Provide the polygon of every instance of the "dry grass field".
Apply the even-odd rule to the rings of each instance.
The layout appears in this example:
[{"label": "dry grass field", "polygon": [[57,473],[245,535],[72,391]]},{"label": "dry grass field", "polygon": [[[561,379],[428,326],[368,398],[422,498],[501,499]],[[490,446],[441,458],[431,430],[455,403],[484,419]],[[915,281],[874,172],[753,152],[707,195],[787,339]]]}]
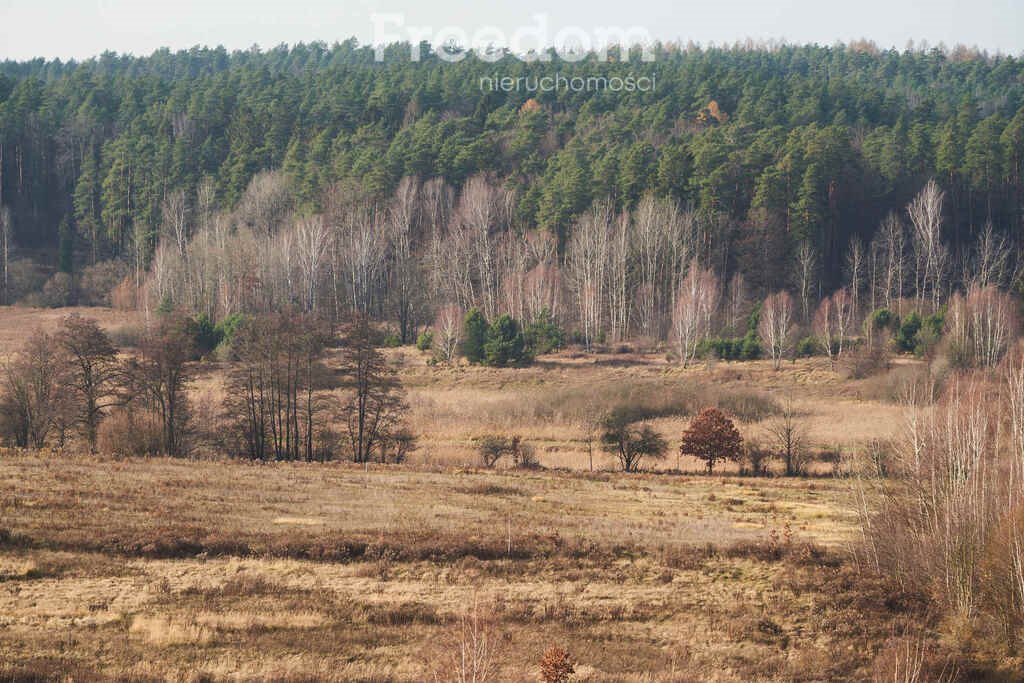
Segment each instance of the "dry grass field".
[{"label": "dry grass field", "polygon": [[[216,460],[123,459],[36,453],[0,453],[0,680],[98,679],[165,680],[449,680],[467,650],[490,668],[491,680],[539,680],[539,660],[552,643],[568,649],[580,681],[812,681],[869,679],[900,651],[915,647],[928,619],[923,602],[854,571],[847,549],[857,534],[847,479],[831,476],[870,439],[894,433],[902,412],[889,398],[905,366],[873,380],[843,381],[820,359],[798,361],[777,372],[767,363],[725,363],[682,370],[654,354],[555,355],[519,371],[431,366],[421,352],[408,348],[388,351],[406,387],[419,448],[405,465],[255,464]],[[732,464],[711,477],[673,455],[637,475],[623,475],[595,445],[592,473],[585,418],[597,408],[638,397],[698,408],[707,402],[751,412],[739,425],[746,438],[764,438],[767,420],[754,415],[760,407],[792,402],[818,450],[841,453],[837,462],[815,464],[813,478],[741,478]],[[479,470],[473,439],[494,432],[520,435],[536,449],[542,470]],[[31,328],[59,320],[57,312],[0,311],[0,353],[10,352]],[[220,396],[223,367],[202,362],[192,391],[204,406]],[[654,423],[675,445],[689,418],[679,414]],[[134,322],[107,311],[103,324],[128,329]]]},{"label": "dry grass field", "polygon": [[0,679],[71,673],[76,680],[118,676],[137,679],[266,678],[302,680],[422,680],[459,650],[461,616],[479,616],[498,680],[537,680],[536,665],[548,644],[561,643],[572,653],[580,680],[856,680],[868,675],[876,652],[890,637],[920,619],[917,603],[857,577],[844,559],[843,544],[854,532],[841,481],[681,476],[490,472],[398,466],[306,465],[72,458],[8,454],[0,459],[0,661]]}]

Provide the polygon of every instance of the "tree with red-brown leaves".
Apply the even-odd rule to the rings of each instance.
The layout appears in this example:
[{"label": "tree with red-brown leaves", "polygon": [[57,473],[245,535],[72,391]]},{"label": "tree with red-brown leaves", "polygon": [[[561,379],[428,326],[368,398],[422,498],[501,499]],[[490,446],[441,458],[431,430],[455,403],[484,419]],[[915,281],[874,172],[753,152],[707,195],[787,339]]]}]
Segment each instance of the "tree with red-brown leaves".
[{"label": "tree with red-brown leaves", "polygon": [[704,408],[692,421],[688,429],[684,432],[680,449],[681,454],[693,456],[705,461],[709,475],[713,470],[714,464],[719,460],[739,460],[742,456],[742,438],[731,419],[716,408]]}]

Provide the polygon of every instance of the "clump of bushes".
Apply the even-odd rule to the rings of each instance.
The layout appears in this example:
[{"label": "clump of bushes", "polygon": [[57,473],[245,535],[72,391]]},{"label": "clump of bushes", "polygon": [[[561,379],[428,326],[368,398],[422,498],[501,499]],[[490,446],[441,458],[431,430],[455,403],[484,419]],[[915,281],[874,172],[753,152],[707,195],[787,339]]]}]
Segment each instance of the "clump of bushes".
[{"label": "clump of bushes", "polygon": [[97,446],[100,451],[122,457],[138,457],[159,454],[163,452],[162,430],[163,426],[158,416],[147,410],[122,409],[111,413],[100,425],[98,436]]},{"label": "clump of bushes", "polygon": [[901,318],[887,308],[879,308],[872,312],[865,321],[865,333],[868,339],[880,343],[891,337],[891,345],[897,353],[912,353],[919,357],[927,355],[938,343],[942,335],[946,313],[944,308],[924,317],[918,311],[912,311]]},{"label": "clump of bushes", "polygon": [[433,346],[433,334],[430,330],[426,330],[419,334],[416,344],[416,348],[421,351],[429,351]]},{"label": "clump of bushes", "polygon": [[768,470],[768,463],[772,460],[773,454],[771,450],[760,443],[753,441],[748,441],[744,443],[742,455],[740,461],[741,474],[748,474],[754,476],[764,476]]},{"label": "clump of bushes", "polygon": [[747,322],[747,329],[744,335],[729,338],[715,337],[703,340],[698,347],[698,354],[706,357],[712,357],[722,360],[755,360],[760,358],[763,352],[758,331],[758,327],[760,319],[760,304],[758,304],[749,315]]},{"label": "clump of bushes", "polygon": [[384,333],[382,341],[382,345],[387,348],[399,348],[402,344],[402,340],[398,332],[389,326]]},{"label": "clump of bushes", "polygon": [[817,355],[821,347],[821,342],[815,336],[807,336],[800,339],[797,343],[795,352],[797,357],[804,358],[811,357]]},{"label": "clump of bushes", "polygon": [[698,348],[698,353],[706,357],[710,356],[722,360],[754,360],[760,358],[762,354],[760,341],[755,332],[749,332],[742,337],[734,337],[730,338],[714,337],[703,340]]},{"label": "clump of bushes", "polygon": [[196,349],[201,357],[220,349],[224,352],[224,356],[228,354],[236,331],[246,319],[243,314],[237,313],[230,315],[215,323],[205,312],[194,318],[194,332]]},{"label": "clump of bushes", "polygon": [[941,310],[933,314],[923,317],[916,312],[912,312],[899,321],[894,340],[895,345],[898,351],[923,356],[927,354],[936,344],[941,337],[944,321],[944,311]]},{"label": "clump of bushes", "polygon": [[[463,322],[463,332],[460,344],[460,352],[470,363],[487,365],[493,367],[515,367],[529,364],[533,360],[534,352],[518,321],[505,313],[489,324],[480,309],[472,308],[466,315]],[[532,332],[546,345],[557,343],[557,335],[553,340],[553,321],[542,320],[539,327]]]},{"label": "clump of bushes", "polygon": [[718,408],[744,422],[756,422],[782,414],[783,409],[776,399],[759,391],[744,389],[725,390],[712,399]]},{"label": "clump of bushes", "polygon": [[539,466],[534,449],[517,435],[510,436],[504,435],[486,435],[477,439],[477,449],[484,467],[493,468],[503,458],[508,458],[512,460],[513,467],[520,468],[535,468]]},{"label": "clump of bushes", "polygon": [[56,308],[74,305],[76,297],[75,284],[70,274],[63,272],[57,272],[47,280],[37,298],[30,296],[33,302],[43,307]]},{"label": "clump of bushes", "polygon": [[565,347],[565,335],[563,331],[558,325],[550,311],[545,307],[536,318],[525,326],[524,335],[527,347],[533,355],[547,354]]}]

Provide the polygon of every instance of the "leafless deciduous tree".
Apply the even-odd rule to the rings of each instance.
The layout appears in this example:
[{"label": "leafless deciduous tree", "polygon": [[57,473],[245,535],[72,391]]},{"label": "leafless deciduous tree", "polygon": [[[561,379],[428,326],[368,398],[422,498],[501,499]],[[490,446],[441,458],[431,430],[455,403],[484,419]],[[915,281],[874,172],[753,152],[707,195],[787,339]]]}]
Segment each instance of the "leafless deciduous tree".
[{"label": "leafless deciduous tree", "polygon": [[164,198],[161,204],[161,215],[162,239],[166,239],[176,246],[179,256],[185,259],[187,243],[190,237],[189,220],[189,207],[185,191],[180,189],[169,192]]},{"label": "leafless deciduous tree", "polygon": [[905,226],[895,213],[889,213],[883,221],[872,242],[870,255],[873,273],[872,282],[872,308],[876,307],[875,300],[880,299],[886,307],[900,314],[906,280],[907,258],[907,239]]},{"label": "leafless deciduous tree", "polygon": [[[1006,499],[1007,517],[1018,520],[1024,507],[1024,355],[1018,352],[1006,357],[1002,369],[1002,387],[1005,410],[1009,419],[1008,472],[1004,479],[1006,483]],[[1003,595],[996,594],[998,602],[1003,604],[1008,626],[1018,623],[1024,618],[1024,524],[1007,524],[1007,533],[1001,544],[1006,550],[1006,561],[1002,564],[1002,576],[998,575],[992,577],[994,585],[1002,587]]]},{"label": "leafless deciduous tree", "polygon": [[919,304],[928,301],[931,305],[933,311],[937,309],[944,290],[944,279],[948,265],[948,252],[942,241],[942,210],[944,194],[934,180],[930,180],[916,197],[912,200],[907,209],[914,232],[915,276],[916,293]]},{"label": "leafless deciduous tree", "polygon": [[851,305],[855,314],[860,314],[861,296],[864,286],[866,252],[863,241],[855,235],[851,240],[846,254],[845,265],[847,280],[849,284],[848,291]]},{"label": "leafless deciduous tree", "polygon": [[968,367],[983,367],[990,368],[996,366],[1009,349],[1017,331],[1017,322],[1012,297],[991,285],[985,287],[970,285],[966,296],[955,292],[949,303],[945,321],[946,333],[954,360],[957,364]]},{"label": "leafless deciduous tree", "polygon": [[258,234],[270,234],[277,231],[284,223],[291,208],[291,196],[285,175],[278,171],[261,171],[252,178],[239,203],[237,211],[239,221],[252,229]]},{"label": "leafless deciduous tree", "polygon": [[329,247],[330,236],[322,217],[317,215],[304,218],[295,223],[293,243],[297,260],[302,284],[302,308],[307,311],[315,311],[317,308],[320,279],[324,266]]},{"label": "leafless deciduous tree", "polygon": [[794,310],[792,298],[788,292],[783,291],[769,295],[765,300],[762,306],[758,327],[759,336],[764,348],[772,359],[775,369],[779,369],[783,358],[789,350],[792,341]]},{"label": "leafless deciduous tree", "polygon": [[803,421],[794,408],[791,399],[785,405],[781,415],[773,419],[767,424],[766,428],[777,455],[783,462],[787,476],[797,476],[805,473],[808,462],[808,425]]},{"label": "leafless deciduous tree", "polygon": [[646,195],[639,203],[632,215],[631,237],[634,265],[636,271],[635,294],[636,321],[639,333],[659,339],[665,334],[678,281],[696,251],[695,221],[692,214],[682,212],[675,202]]},{"label": "leafless deciduous tree", "polygon": [[123,402],[120,392],[123,379],[123,371],[115,350],[108,337],[95,320],[73,314],[64,318],[55,336],[55,343],[67,361],[67,384],[65,388],[73,405],[77,423],[81,428],[89,448],[95,450],[99,425],[109,408]]},{"label": "leafless deciduous tree", "polygon": [[373,347],[372,331],[366,318],[362,318],[355,323],[347,334],[341,370],[345,377],[344,385],[349,389],[351,395],[342,408],[342,417],[345,424],[352,457],[355,462],[368,463],[376,452],[383,461],[384,455],[383,448],[401,429],[407,407],[403,392],[393,370],[387,364],[383,355]]},{"label": "leafless deciduous tree", "polygon": [[43,448],[52,434],[57,434],[57,445],[63,445],[62,427],[69,419],[66,386],[68,381],[66,365],[53,338],[42,331],[36,331],[29,338],[24,347],[0,368],[0,440],[8,440],[12,446]]},{"label": "leafless deciduous tree", "polygon": [[233,449],[254,460],[313,460],[314,454],[329,444],[318,444],[316,428],[321,414],[330,412],[327,398],[318,394],[318,389],[331,388],[331,377],[318,363],[326,337],[322,324],[312,316],[286,313],[248,319],[236,333],[233,347],[238,359],[229,380],[229,399],[225,407],[238,442]]},{"label": "leafless deciduous tree", "polygon": [[854,326],[855,309],[851,297],[845,288],[841,288],[832,295],[824,298],[820,303],[815,316],[813,329],[823,350],[829,358],[833,370],[837,361],[841,359],[845,343]]},{"label": "leafless deciduous tree", "polygon": [[130,401],[140,401],[158,416],[162,427],[161,449],[163,455],[178,456],[186,454],[188,447],[187,439],[191,418],[190,406],[186,391],[190,376],[187,363],[196,357],[195,332],[192,321],[184,316],[171,314],[163,318],[145,335],[140,344],[138,356],[128,360],[126,375]]},{"label": "leafless deciduous tree", "polygon": [[333,266],[339,273],[347,291],[349,303],[348,311],[356,315],[371,315],[379,312],[381,302],[379,296],[385,272],[387,252],[387,239],[382,214],[376,206],[361,203],[347,208],[338,219],[336,237],[334,241]]},{"label": "leafless deciduous tree", "polygon": [[475,594],[460,613],[448,632],[436,645],[438,651],[431,654],[428,668],[430,672],[429,679],[435,683],[449,682],[468,683],[489,683],[498,679],[502,656],[502,639],[498,629],[498,623],[490,606],[483,603]]},{"label": "leafless deciduous tree", "polygon": [[614,213],[610,203],[601,201],[596,203],[579,218],[575,225],[567,252],[566,261],[570,287],[575,298],[578,318],[584,343],[589,349],[602,330],[603,320],[602,316],[606,283],[606,274],[609,249],[609,239]]},{"label": "leafless deciduous tree", "polygon": [[434,325],[436,336],[436,347],[438,354],[443,361],[450,364],[455,361],[458,351],[464,313],[456,304],[446,304],[439,308]]},{"label": "leafless deciduous tree", "polygon": [[481,174],[469,179],[461,194],[454,221],[461,233],[461,239],[472,258],[472,264],[475,268],[477,287],[475,291],[479,293],[479,303],[487,318],[494,319],[498,314],[500,274],[498,268],[496,245],[501,235],[508,229],[512,213],[514,195],[495,186]]},{"label": "leafless deciduous tree", "polygon": [[685,367],[695,359],[700,341],[709,336],[711,319],[718,305],[719,287],[717,278],[710,269],[703,269],[695,258],[691,263],[677,293],[673,317],[673,332],[680,363]]},{"label": "leafless deciduous tree", "polygon": [[557,319],[562,313],[563,290],[565,285],[562,270],[558,263],[556,239],[546,232],[542,235],[531,236],[528,241],[531,267],[524,277],[522,287],[524,313],[527,320],[534,320],[546,310]]},{"label": "leafless deciduous tree", "polygon": [[950,611],[964,618],[970,617],[977,608],[978,573],[981,556],[980,541],[988,536],[998,504],[997,495],[1001,488],[994,478],[999,476],[992,464],[991,454],[997,451],[995,440],[997,415],[988,388],[977,378],[954,375],[937,405],[932,406],[916,402],[906,407],[913,415],[909,429],[898,444],[897,465],[904,483],[911,488],[907,499],[888,498],[892,507],[874,523],[889,528],[877,537],[881,564],[906,583],[917,587],[936,579],[941,587],[940,594]]},{"label": "leafless deciduous tree", "polygon": [[607,297],[608,327],[612,340],[619,341],[625,339],[629,332],[632,297],[632,280],[630,234],[630,221],[628,213],[622,211],[611,221],[608,242],[608,260],[605,272],[607,279],[605,289]]},{"label": "leafless deciduous tree", "polygon": [[1010,256],[1012,250],[1005,237],[995,232],[990,221],[979,235],[972,255],[971,274],[964,280],[983,288],[989,286],[1004,287],[1011,281]]},{"label": "leafless deciduous tree", "polygon": [[414,178],[406,177],[401,180],[391,204],[388,223],[390,260],[389,287],[388,298],[392,302],[391,311],[398,320],[400,338],[404,343],[412,340],[424,300],[419,262],[415,253],[421,242],[419,233],[420,213],[420,187]]},{"label": "leafless deciduous tree", "polygon": [[798,248],[796,256],[796,283],[801,306],[801,320],[804,324],[809,320],[812,300],[816,297],[817,279],[817,259],[813,247],[807,242],[802,242]]},{"label": "leafless deciduous tree", "polygon": [[745,321],[750,312],[750,305],[745,278],[741,272],[737,272],[732,277],[727,288],[726,299],[726,324],[730,332],[735,335],[743,334]]}]

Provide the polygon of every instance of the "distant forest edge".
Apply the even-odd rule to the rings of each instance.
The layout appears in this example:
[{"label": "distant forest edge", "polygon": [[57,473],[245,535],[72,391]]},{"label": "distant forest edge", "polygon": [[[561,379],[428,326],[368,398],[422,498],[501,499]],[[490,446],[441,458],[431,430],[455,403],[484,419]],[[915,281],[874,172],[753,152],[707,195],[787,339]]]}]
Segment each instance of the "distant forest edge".
[{"label": "distant forest edge", "polygon": [[[36,61],[0,63],[0,203],[4,220],[2,302],[11,303],[41,289],[46,279],[63,272],[71,284],[115,274],[160,292],[161,303],[189,303],[220,319],[256,295],[255,277],[268,289],[272,268],[303,269],[310,282],[294,283],[286,272],[285,302],[313,309],[324,291],[364,312],[403,319],[403,338],[433,313],[386,310],[385,289],[405,308],[422,281],[410,269],[466,265],[465,281],[453,272],[445,298],[499,312],[505,293],[500,274],[519,267],[559,288],[557,271],[586,254],[580,224],[634,243],[630,278],[671,293],[690,258],[698,258],[724,283],[741,272],[752,295],[806,287],[812,265],[817,298],[845,283],[851,249],[863,257],[888,215],[906,221],[905,209],[931,178],[940,186],[941,240],[951,249],[950,273],[986,234],[1017,245],[1024,222],[1024,60],[966,50],[880,50],[872,45],[703,48],[657,45],[653,62],[610,51],[609,60],[526,62],[509,55],[490,63],[470,54],[454,64],[430,54],[411,62],[408,44],[391,45],[380,63],[371,48],[352,41],[234,52],[204,48],[134,57],[109,53],[81,63]],[[550,75],[577,76],[658,76],[654,92],[501,92],[480,87],[483,78]],[[259,253],[294,251],[296,263],[252,257],[232,292],[187,272],[203,267],[197,254],[244,251],[246,243]],[[684,236],[692,242],[671,256],[670,273],[648,272],[643,256],[663,252]],[[645,333],[667,325],[633,311]],[[651,305],[666,313],[671,305],[667,294]],[[53,285],[58,299],[72,290]],[[347,271],[330,265],[352,260]]]}]

